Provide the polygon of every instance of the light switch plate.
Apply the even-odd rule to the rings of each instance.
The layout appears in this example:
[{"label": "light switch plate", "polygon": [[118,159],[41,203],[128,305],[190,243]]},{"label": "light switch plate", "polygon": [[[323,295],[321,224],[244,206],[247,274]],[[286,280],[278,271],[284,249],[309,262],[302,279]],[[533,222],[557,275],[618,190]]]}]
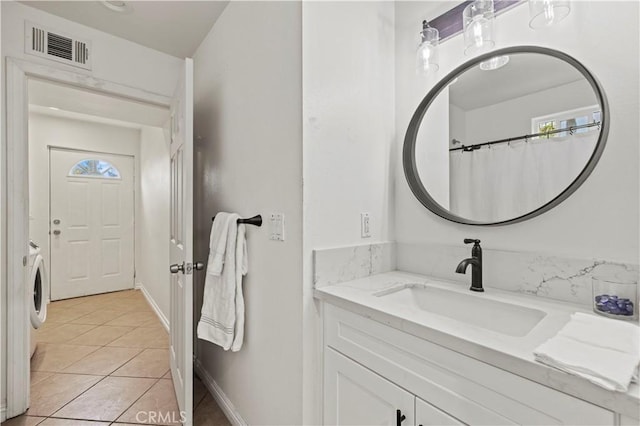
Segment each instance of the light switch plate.
[{"label": "light switch plate", "polygon": [[285,241],[285,232],[284,213],[270,213],[270,235],[269,239],[276,241]]},{"label": "light switch plate", "polygon": [[364,212],[362,213],[361,214],[361,237],[363,238],[367,238],[371,237],[370,224],[370,215],[368,212]]}]

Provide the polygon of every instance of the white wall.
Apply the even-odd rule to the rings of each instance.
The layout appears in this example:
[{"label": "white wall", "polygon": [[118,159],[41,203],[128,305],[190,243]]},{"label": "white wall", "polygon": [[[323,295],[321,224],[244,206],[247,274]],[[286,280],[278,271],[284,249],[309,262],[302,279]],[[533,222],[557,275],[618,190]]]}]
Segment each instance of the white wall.
[{"label": "white wall", "polygon": [[[101,79],[134,87],[169,96],[173,94],[182,64],[182,60],[169,55],[82,25],[12,1],[2,1],[2,55],[46,64],[53,64]],[[92,71],[87,71],[80,68],[68,66],[36,56],[24,53],[24,25],[25,20],[92,41]]]},{"label": "white wall", "polygon": [[[1,11],[1,50],[3,73],[6,56],[38,63],[45,63],[60,69],[70,69],[82,74],[168,96],[173,93],[183,61],[171,56],[46,13],[13,1],[1,1],[0,5]],[[79,68],[71,67],[29,55],[24,54],[24,20],[27,20],[63,31],[92,41],[92,51],[93,71],[84,71]],[[0,180],[2,184],[0,206],[2,252],[3,256],[0,260],[0,285],[2,292],[1,313],[2,311],[2,348],[6,348],[5,331],[6,317],[6,210],[6,133],[4,129],[1,134],[2,142],[0,150]],[[6,355],[2,350],[1,393],[0,401],[4,406],[6,399]],[[6,91],[4,77],[0,82],[2,97],[1,105],[5,104]],[[4,111],[0,118],[0,128],[6,129],[6,119]]]},{"label": "white wall", "polygon": [[[239,352],[227,352],[208,342],[195,340],[198,358],[248,424],[300,424],[302,420],[302,325],[302,115],[301,4],[297,2],[258,2],[230,2],[194,56],[195,105],[194,196],[195,260],[205,261],[207,257],[211,217],[220,211],[234,211],[245,217],[260,213],[267,220],[271,211],[285,213],[285,242],[270,241],[268,221],[261,228],[249,227],[247,233],[249,270],[244,279],[246,314],[244,345]],[[201,311],[204,273],[197,273],[194,280],[195,294],[194,312],[196,322]]]},{"label": "white wall", "polygon": [[[313,298],[313,277],[312,249],[378,242],[392,239],[395,122],[394,117],[394,8],[392,2],[303,2],[303,115],[304,137],[304,327],[304,423],[309,424],[321,421],[321,332],[318,310]],[[360,212],[370,212],[371,238],[361,238]]]},{"label": "white wall", "polygon": [[[393,83],[394,13],[392,2],[310,2],[306,3],[230,4],[195,55],[196,85],[196,176],[203,180],[196,183],[196,258],[206,259],[210,216],[220,210],[234,210],[245,214],[278,210],[276,200],[284,198],[294,211],[294,227],[300,219],[302,171],[304,171],[304,253],[289,216],[287,234],[296,239],[287,250],[286,269],[296,274],[292,280],[276,279],[274,272],[284,260],[278,243],[269,243],[263,230],[249,229],[250,274],[245,278],[248,315],[246,345],[238,354],[225,353],[209,344],[200,342],[198,355],[244,419],[251,424],[309,424],[321,421],[321,388],[318,316],[312,294],[312,248],[384,241],[392,238],[394,140],[395,136]],[[284,140],[274,139],[274,130],[280,126],[304,133],[304,161],[300,133]],[[372,237],[364,240],[360,235],[360,212],[370,212]],[[266,344],[273,332],[264,328],[265,321],[280,328],[271,345]],[[251,34],[263,34],[263,21],[271,23],[265,31],[275,39],[254,38]],[[297,40],[300,33],[300,8],[302,8],[302,47]],[[257,160],[276,168],[255,167]],[[304,255],[304,285],[300,268]],[[281,111],[274,123],[273,109]],[[273,201],[264,204],[264,198],[274,197]],[[305,99],[302,113],[299,100]],[[261,263],[270,261],[270,269]]]},{"label": "white wall", "polygon": [[140,153],[139,160],[140,168],[139,191],[136,198],[138,216],[136,222],[136,283],[141,285],[158,307],[165,320],[169,318],[170,308],[170,280],[167,272],[170,261],[169,246],[170,206],[170,152],[163,128],[143,127],[140,133]]},{"label": "white wall", "polygon": [[[390,237],[389,220],[391,211],[392,165],[392,149],[395,136],[393,87],[394,11],[391,2],[310,2],[304,4],[304,45],[304,112],[305,238],[314,248],[331,247],[386,240]],[[360,212],[370,212],[372,238],[363,240],[360,234]]]},{"label": "white wall", "polygon": [[450,102],[449,109],[449,148],[453,148],[461,146],[458,144],[453,144],[452,140],[455,139],[462,143],[467,144],[466,130],[466,122],[465,111],[461,108]]},{"label": "white wall", "polygon": [[[528,6],[520,5],[498,17],[495,23],[496,48],[517,45],[539,45],[561,50],[581,61],[600,81],[608,98],[611,114],[609,138],[601,160],[588,180],[570,197],[560,205],[547,213],[519,224],[497,227],[473,227],[447,222],[425,209],[411,194],[399,164],[396,176],[396,237],[398,242],[460,244],[465,237],[482,238],[484,247],[521,251],[537,251],[582,258],[599,258],[634,263],[638,261],[639,204],[638,129],[637,118],[639,114],[639,3],[592,1],[587,2],[572,2],[571,14],[556,26],[535,31],[528,28]],[[396,7],[396,101],[398,141],[401,141],[413,111],[426,92],[424,85],[431,87],[454,68],[464,62],[462,35],[440,44],[440,71],[423,83],[413,76],[416,18],[424,13],[430,2],[397,2]],[[602,39],[602,23],[617,30],[607,32],[606,43]]]}]

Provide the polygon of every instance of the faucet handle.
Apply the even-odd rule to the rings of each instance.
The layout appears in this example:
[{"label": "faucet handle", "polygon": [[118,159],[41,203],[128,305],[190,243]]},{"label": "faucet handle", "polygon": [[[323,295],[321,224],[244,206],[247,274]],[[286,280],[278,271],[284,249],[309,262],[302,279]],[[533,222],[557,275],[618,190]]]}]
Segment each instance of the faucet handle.
[{"label": "faucet handle", "polygon": [[478,243],[479,245],[481,241],[478,239],[473,239],[465,238],[464,241],[465,244],[468,244],[473,243],[477,245]]}]

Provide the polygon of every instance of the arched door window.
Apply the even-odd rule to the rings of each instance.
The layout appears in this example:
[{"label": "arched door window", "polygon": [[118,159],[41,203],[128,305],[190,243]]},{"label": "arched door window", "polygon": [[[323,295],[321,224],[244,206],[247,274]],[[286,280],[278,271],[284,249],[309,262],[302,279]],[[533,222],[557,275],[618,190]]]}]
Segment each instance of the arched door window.
[{"label": "arched door window", "polygon": [[117,168],[110,163],[106,161],[95,159],[85,159],[75,164],[70,170],[68,176],[95,177],[109,179],[121,179],[120,173]]}]

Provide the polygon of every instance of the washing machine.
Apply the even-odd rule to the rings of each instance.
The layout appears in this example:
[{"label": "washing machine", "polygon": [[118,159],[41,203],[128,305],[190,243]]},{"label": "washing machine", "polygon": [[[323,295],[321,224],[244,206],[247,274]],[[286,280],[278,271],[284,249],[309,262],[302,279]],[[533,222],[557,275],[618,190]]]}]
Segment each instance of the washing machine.
[{"label": "washing machine", "polygon": [[34,353],[37,345],[37,329],[41,327],[46,320],[48,296],[49,283],[44,260],[42,256],[40,247],[30,241],[29,271],[30,317],[31,327],[30,331],[31,351],[31,357]]}]

